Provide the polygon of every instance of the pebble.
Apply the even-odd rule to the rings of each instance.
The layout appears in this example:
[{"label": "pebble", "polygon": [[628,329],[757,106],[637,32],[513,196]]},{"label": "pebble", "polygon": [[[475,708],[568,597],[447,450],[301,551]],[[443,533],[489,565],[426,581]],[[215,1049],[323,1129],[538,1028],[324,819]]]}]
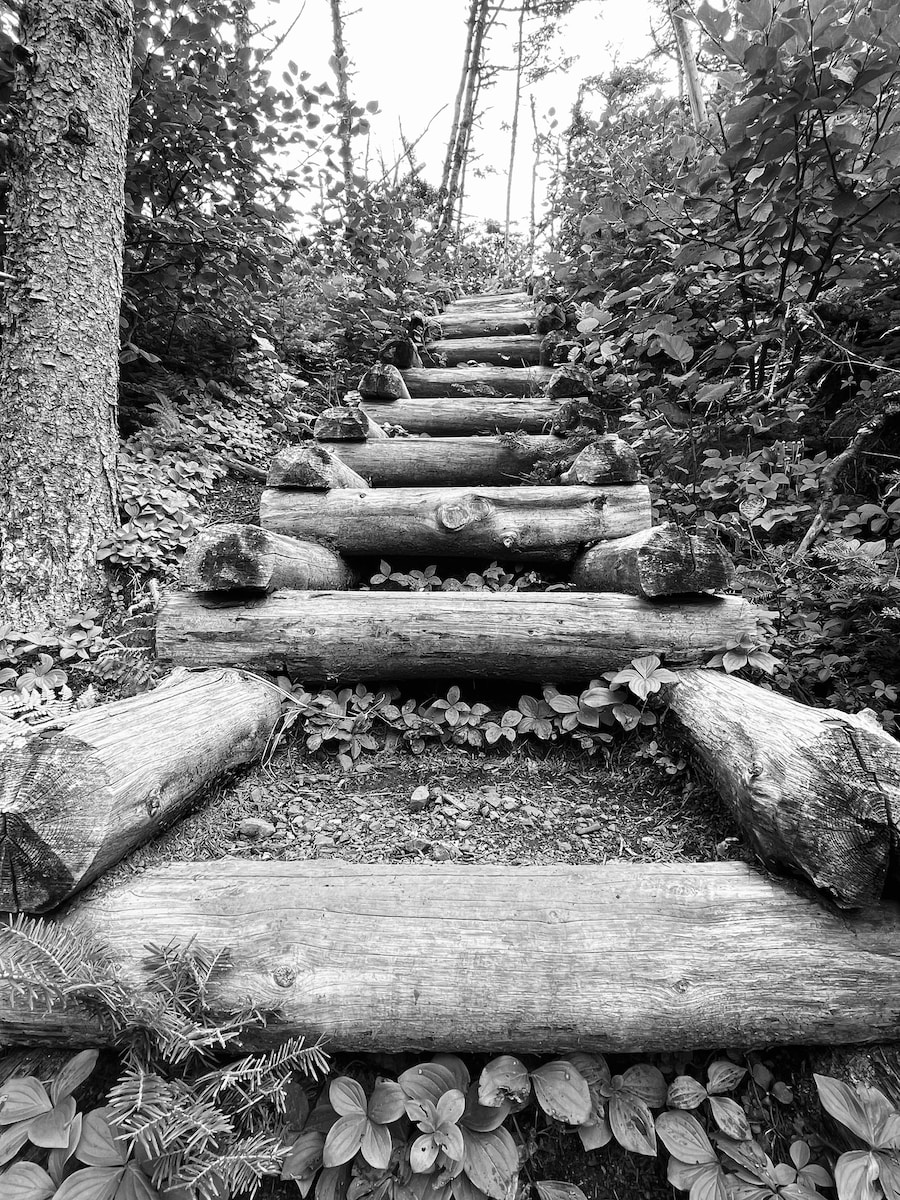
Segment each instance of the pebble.
[{"label": "pebble", "polygon": [[248,817],[241,820],[238,827],[240,835],[246,838],[253,839],[271,836],[275,831],[275,825],[265,819],[253,817]]}]

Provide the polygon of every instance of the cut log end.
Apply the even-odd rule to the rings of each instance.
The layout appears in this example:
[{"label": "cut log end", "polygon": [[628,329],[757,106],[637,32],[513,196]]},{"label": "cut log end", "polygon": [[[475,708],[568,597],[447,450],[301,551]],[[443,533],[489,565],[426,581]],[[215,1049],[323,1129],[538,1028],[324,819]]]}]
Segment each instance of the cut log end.
[{"label": "cut log end", "polygon": [[610,434],[598,438],[579,453],[568,469],[560,475],[560,483],[567,485],[595,485],[612,482],[631,483],[640,480],[640,464],[636,451],[618,435]]},{"label": "cut log end", "polygon": [[325,447],[318,445],[303,445],[289,447],[279,452],[273,460],[267,478],[267,487],[296,488],[308,490],[326,491],[332,488],[367,488],[370,484],[339,458],[330,453]]},{"label": "cut log end", "polygon": [[181,586],[191,591],[210,593],[253,591],[271,591],[282,588],[343,590],[352,585],[352,571],[340,556],[319,544],[289,537],[255,526],[226,523],[201,531],[189,544],[181,564],[179,578]]},{"label": "cut log end", "polygon": [[670,523],[591,547],[582,554],[574,566],[571,582],[584,591],[618,591],[650,599],[672,595],[720,591],[729,587],[733,574],[733,564],[724,547],[712,540],[691,535]]}]

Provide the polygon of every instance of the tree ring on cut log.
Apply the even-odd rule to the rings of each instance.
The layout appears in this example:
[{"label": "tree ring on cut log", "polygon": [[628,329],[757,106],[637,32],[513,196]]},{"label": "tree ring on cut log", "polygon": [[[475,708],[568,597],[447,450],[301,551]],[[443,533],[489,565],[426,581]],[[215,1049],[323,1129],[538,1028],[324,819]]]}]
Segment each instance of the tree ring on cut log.
[{"label": "tree ring on cut log", "polygon": [[[81,835],[75,822],[84,809],[84,795],[94,796],[97,806],[90,814],[91,824],[104,821],[112,800],[109,777],[93,748],[74,738],[57,734],[51,739],[35,738],[33,733],[27,738],[14,737],[4,742],[0,773],[0,911],[38,911],[57,902],[58,895],[72,887],[75,866],[82,867],[78,852],[91,841]],[[41,834],[28,823],[31,809],[39,809]]]},{"label": "tree ring on cut log", "polygon": [[455,502],[451,502],[440,506],[436,514],[437,521],[440,526],[452,532],[457,532],[466,528],[482,518],[490,512],[490,504],[478,497],[466,497]]}]

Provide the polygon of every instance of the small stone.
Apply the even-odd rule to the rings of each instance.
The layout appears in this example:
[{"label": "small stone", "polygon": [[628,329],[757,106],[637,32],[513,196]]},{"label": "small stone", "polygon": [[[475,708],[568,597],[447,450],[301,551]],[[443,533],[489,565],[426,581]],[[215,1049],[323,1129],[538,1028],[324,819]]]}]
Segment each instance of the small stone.
[{"label": "small stone", "polygon": [[240,835],[249,839],[255,839],[268,837],[275,833],[275,825],[265,819],[252,817],[242,819],[238,827]]},{"label": "small stone", "polygon": [[507,811],[513,811],[519,807],[519,801],[509,795],[502,798],[502,807]]},{"label": "small stone", "polygon": [[426,785],[420,785],[411,794],[408,805],[410,812],[419,812],[426,808],[431,802],[430,788]]}]

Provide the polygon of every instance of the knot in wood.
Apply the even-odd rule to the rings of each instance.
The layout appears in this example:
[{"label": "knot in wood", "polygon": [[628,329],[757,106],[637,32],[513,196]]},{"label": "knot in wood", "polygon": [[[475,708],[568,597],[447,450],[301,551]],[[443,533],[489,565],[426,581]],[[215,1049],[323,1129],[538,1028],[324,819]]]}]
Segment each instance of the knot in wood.
[{"label": "knot in wood", "polygon": [[436,515],[439,524],[448,531],[455,532],[464,529],[482,517],[486,510],[486,505],[475,498],[465,498],[461,500],[444,504],[439,508]]},{"label": "knot in wood", "polygon": [[276,985],[283,988],[291,987],[295,983],[297,972],[293,969],[286,966],[282,966],[275,969],[273,973],[273,980]]}]

